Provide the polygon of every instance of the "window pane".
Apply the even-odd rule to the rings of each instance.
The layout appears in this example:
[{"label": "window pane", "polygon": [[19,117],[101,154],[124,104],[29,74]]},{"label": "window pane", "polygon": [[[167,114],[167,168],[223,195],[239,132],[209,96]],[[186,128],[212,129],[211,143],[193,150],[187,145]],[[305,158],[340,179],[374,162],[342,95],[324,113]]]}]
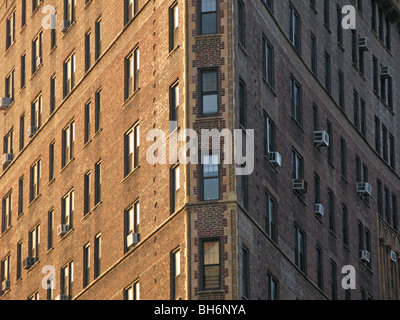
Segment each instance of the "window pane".
[{"label": "window pane", "polygon": [[205,242],[204,245],[204,265],[208,265],[219,264],[219,242],[218,242],[214,241],[216,242]]},{"label": "window pane", "polygon": [[217,32],[216,23],[216,14],[215,12],[213,13],[203,13],[202,16],[202,34],[212,34]]}]

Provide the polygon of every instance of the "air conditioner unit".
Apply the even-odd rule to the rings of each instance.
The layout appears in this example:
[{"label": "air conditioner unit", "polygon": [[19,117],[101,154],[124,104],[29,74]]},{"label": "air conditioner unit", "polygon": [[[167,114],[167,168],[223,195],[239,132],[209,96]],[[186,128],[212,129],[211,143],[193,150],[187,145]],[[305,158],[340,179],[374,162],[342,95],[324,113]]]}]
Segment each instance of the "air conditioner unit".
[{"label": "air conditioner unit", "polygon": [[314,137],[314,143],[317,144],[318,147],[323,146],[329,147],[329,134],[325,131],[315,131],[313,135]]},{"label": "air conditioner unit", "polygon": [[58,295],[55,299],[56,300],[64,301],[68,300],[72,300],[72,296],[63,294]]},{"label": "air conditioner unit", "polygon": [[366,37],[360,37],[358,40],[358,45],[360,50],[365,51],[369,51],[370,49],[369,39]]},{"label": "air conditioner unit", "polygon": [[397,260],[397,256],[396,252],[392,251],[390,252],[391,260],[394,262],[398,261]]},{"label": "air conditioner unit", "polygon": [[57,235],[60,236],[64,236],[70,229],[70,225],[64,224],[62,224],[57,227]]},{"label": "air conditioner unit", "polygon": [[34,126],[30,126],[28,129],[28,137],[31,138],[35,135],[38,130],[38,128]]},{"label": "air conditioner unit", "polygon": [[27,257],[27,258],[23,260],[23,267],[25,270],[29,270],[36,262],[36,258],[31,257]]},{"label": "air conditioner unit", "polygon": [[381,66],[380,69],[380,74],[381,78],[392,78],[392,72],[391,67],[385,66]]},{"label": "air conditioner unit", "polygon": [[39,56],[36,60],[36,68],[38,68],[42,63],[42,58],[40,57]]},{"label": "air conditioner unit", "polygon": [[13,100],[12,98],[5,97],[1,97],[3,98],[0,98],[0,110],[7,110],[7,109],[11,104]]},{"label": "air conditioner unit", "polygon": [[63,22],[62,20],[61,27],[61,32],[65,33],[70,27],[72,25],[73,21],[71,20],[64,20]]},{"label": "air conditioner unit", "polygon": [[140,234],[138,233],[132,233],[127,236],[127,246],[130,247],[131,247],[139,243],[140,241]]},{"label": "air conditioner unit", "polygon": [[321,204],[315,204],[315,213],[320,216],[324,216],[324,206]]},{"label": "air conditioner unit", "polygon": [[2,290],[3,292],[10,289],[10,281],[8,280],[4,280],[2,283]]},{"label": "air conditioner unit", "polygon": [[371,195],[372,191],[372,188],[370,184],[366,182],[357,182],[357,183],[356,187],[357,193],[362,194],[366,194]]},{"label": "air conditioner unit", "polygon": [[9,164],[13,161],[14,155],[11,153],[7,153],[3,154],[2,160],[2,164],[4,165],[8,165]]},{"label": "air conditioner unit", "polygon": [[268,158],[270,162],[277,165],[277,166],[281,166],[282,157],[281,156],[278,152],[269,152],[268,154]]},{"label": "air conditioner unit", "polygon": [[370,252],[366,250],[362,250],[361,252],[360,250],[360,259],[363,261],[370,262]]},{"label": "air conditioner unit", "polygon": [[308,187],[308,183],[303,179],[294,179],[293,178],[292,183],[293,190],[305,192],[307,192]]}]

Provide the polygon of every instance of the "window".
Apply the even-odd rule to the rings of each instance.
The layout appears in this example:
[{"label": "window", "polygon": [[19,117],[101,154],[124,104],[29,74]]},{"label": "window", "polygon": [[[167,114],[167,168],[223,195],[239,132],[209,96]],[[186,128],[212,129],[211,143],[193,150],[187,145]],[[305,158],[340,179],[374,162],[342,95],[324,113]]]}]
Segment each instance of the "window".
[{"label": "window", "polygon": [[243,46],[245,46],[245,6],[243,1],[242,0],[238,0],[238,42]]},{"label": "window", "polygon": [[22,242],[19,242],[17,245],[17,254],[16,271],[16,275],[17,281],[21,279],[22,269]]},{"label": "window", "polygon": [[342,177],[347,178],[347,147],[346,142],[344,138],[341,138],[340,140],[341,158],[341,173]]},{"label": "window", "polygon": [[55,75],[51,77],[50,82],[50,114],[51,114],[55,111],[56,105],[56,77]]},{"label": "window", "polygon": [[60,291],[61,295],[72,297],[72,287],[74,279],[74,266],[73,261],[71,261],[63,267],[61,269],[61,278]]},{"label": "window", "polygon": [[99,58],[101,54],[102,40],[102,28],[101,19],[100,19],[96,21],[95,26],[95,60],[97,61]]},{"label": "window", "polygon": [[73,221],[74,203],[74,190],[70,190],[62,199],[61,214],[61,224],[70,226],[69,227],[69,229],[72,229],[73,225]]},{"label": "window", "polygon": [[214,200],[218,200],[220,197],[220,190],[219,181],[220,183],[219,174],[219,154],[211,154],[203,156],[202,163],[202,183],[203,187],[202,192],[204,202],[205,201]]},{"label": "window", "polygon": [[329,0],[324,0],[324,25],[329,28],[330,22],[330,15]]},{"label": "window", "polygon": [[31,106],[31,127],[35,128],[35,130],[31,133],[36,132],[38,131],[41,126],[42,114],[42,95],[40,94],[34,101]]},{"label": "window", "polygon": [[378,178],[377,181],[377,203],[378,213],[382,218],[383,216],[383,195],[382,191],[383,191],[382,187],[382,183]]},{"label": "window", "polygon": [[397,198],[393,193],[392,196],[392,216],[393,223],[392,225],[393,227],[397,232],[398,228],[398,221],[397,204]]},{"label": "window", "polygon": [[134,94],[139,88],[139,80],[140,58],[140,53],[138,48],[136,48],[125,60],[125,100],[126,100]]},{"label": "window", "polygon": [[85,245],[83,249],[83,286],[84,288],[88,286],[90,279],[90,243],[86,245]]},{"label": "window", "polygon": [[265,5],[266,5],[268,10],[272,13],[273,9],[273,0],[262,0]]},{"label": "window", "polygon": [[21,89],[25,87],[25,77],[26,59],[26,54],[24,53],[21,57],[20,62],[21,66],[20,83],[20,87]]},{"label": "window", "polygon": [[[10,263],[11,257],[9,254],[5,259],[1,261],[1,282],[3,285],[4,281],[10,281]],[[3,295],[4,293],[7,289],[0,288],[2,289],[1,291]]]},{"label": "window", "polygon": [[11,227],[11,216],[12,192],[10,192],[3,198],[2,203],[2,233],[4,233],[7,229]]},{"label": "window", "polygon": [[337,266],[335,262],[333,261],[331,261],[331,290],[332,300],[336,300],[338,299],[337,292]]},{"label": "window", "polygon": [[24,179],[22,176],[19,180],[19,187],[18,204],[18,216],[22,215],[23,213],[23,201],[24,183]]},{"label": "window", "polygon": [[335,199],[333,191],[329,189],[328,192],[328,201],[329,219],[329,230],[335,233],[335,228],[336,224],[335,217]]},{"label": "window", "polygon": [[35,258],[35,262],[39,261],[39,254],[40,234],[40,225],[37,225],[36,227],[32,229],[29,233],[28,253],[28,256],[31,258]]},{"label": "window", "polygon": [[139,129],[139,125],[135,124],[125,135],[125,158],[125,177],[127,177],[132,171],[138,167],[139,163],[139,148],[140,144]]},{"label": "window", "polygon": [[140,300],[140,284],[138,280],[137,282],[136,282],[124,290],[124,299],[127,300]]},{"label": "window", "polygon": [[271,87],[274,87],[274,51],[272,46],[265,37],[262,37],[263,55],[262,53],[263,63],[263,77],[266,81]]},{"label": "window", "polygon": [[[128,236],[132,234],[139,234],[140,230],[140,206],[139,202],[137,202],[129,208],[125,210],[125,238],[126,240]],[[129,250],[127,243],[125,240],[125,244],[126,252]]]},{"label": "window", "polygon": [[343,234],[343,244],[349,247],[349,238],[348,219],[348,211],[346,206],[344,204],[342,207],[342,216]]},{"label": "window", "polygon": [[290,24],[290,41],[294,47],[296,51],[300,54],[300,37],[301,39],[300,30],[300,17],[299,15],[292,5],[289,6],[290,20],[289,18]]},{"label": "window", "polygon": [[95,166],[95,189],[94,200],[94,204],[95,206],[101,203],[101,161],[99,161]]},{"label": "window", "polygon": [[390,192],[388,188],[386,186],[384,189],[384,207],[385,219],[390,226],[391,223],[391,219],[390,202]]},{"label": "window", "polygon": [[39,293],[37,290],[35,293],[28,297],[28,300],[33,301],[37,301],[41,300],[39,298]]},{"label": "window", "polygon": [[352,60],[353,66],[357,68],[358,66],[358,38],[356,30],[352,29],[351,31],[352,47]]},{"label": "window", "polygon": [[15,70],[13,69],[8,75],[5,80],[5,96],[12,99],[13,100],[15,99],[14,94],[15,75]]},{"label": "window", "polygon": [[276,206],[276,202],[267,192],[265,195],[265,207],[266,229],[266,233],[276,244],[278,239],[277,234],[277,227]]},{"label": "window", "polygon": [[32,0],[32,12],[35,12],[38,7],[42,1],[43,0]]},{"label": "window", "polygon": [[47,249],[49,250],[53,248],[53,241],[54,223],[54,210],[48,212],[48,231],[47,229],[48,235],[48,244]]},{"label": "window", "polygon": [[295,121],[300,125],[302,124],[302,94],[301,87],[297,81],[292,77],[291,76],[290,83],[290,94],[291,104],[292,116]]},{"label": "window", "polygon": [[383,124],[382,126],[382,156],[384,161],[387,162],[388,162],[388,132],[385,126]]},{"label": "window", "polygon": [[87,215],[89,212],[90,214],[90,207],[91,189],[90,190],[91,182],[91,173],[90,171],[86,173],[84,177],[84,215]]},{"label": "window", "polygon": [[208,116],[218,114],[219,110],[218,78],[218,70],[201,70],[200,72],[201,102],[201,114]]},{"label": "window", "polygon": [[381,138],[380,134],[381,130],[380,120],[376,117],[375,118],[375,149],[378,154],[381,155]]},{"label": "window", "polygon": [[305,249],[306,251],[305,238],[305,233],[297,226],[295,226],[295,263],[296,265],[301,271],[305,273],[306,271],[306,254]]},{"label": "window", "polygon": [[75,21],[75,16],[76,0],[64,0],[64,20],[67,21],[71,21],[71,22]]},{"label": "window", "polygon": [[26,24],[26,0],[22,0],[21,3],[21,28],[23,28]]},{"label": "window", "polygon": [[95,133],[99,132],[101,128],[100,129],[101,114],[102,96],[102,92],[103,91],[99,90],[96,92],[95,99]]},{"label": "window", "polygon": [[275,152],[276,150],[276,127],[273,121],[268,116],[266,113],[263,113],[264,119],[264,154],[268,156],[269,152]]},{"label": "window", "polygon": [[69,162],[73,160],[74,156],[74,152],[75,132],[75,124],[76,123],[72,122],[63,130],[62,135],[62,167],[64,168]]},{"label": "window", "polygon": [[247,110],[246,105],[246,87],[244,82],[240,79],[239,82],[239,125],[246,127]]},{"label": "window", "polygon": [[11,162],[8,160],[13,160],[14,156],[13,155],[13,130],[10,130],[4,138],[3,145],[3,154],[7,154],[12,158],[6,159],[9,161],[5,162],[3,160],[3,169],[5,170]]},{"label": "window", "polygon": [[24,147],[25,127],[25,117],[23,114],[20,118],[20,126],[19,143],[19,151],[23,151],[22,150]]},{"label": "window", "polygon": [[200,2],[199,0],[200,6],[200,15],[201,13],[200,22],[201,26],[200,31],[201,29],[201,34],[205,35],[206,34],[212,34],[217,33],[217,1],[215,0],[201,0]]},{"label": "window", "polygon": [[6,50],[14,43],[15,39],[15,11],[7,18],[6,23]]},{"label": "window", "polygon": [[267,275],[267,299],[270,300],[278,300],[278,282],[269,272]]},{"label": "window", "polygon": [[361,113],[360,120],[361,118],[361,133],[364,138],[366,138],[366,108],[365,101],[362,99],[360,99]]},{"label": "window", "polygon": [[54,172],[55,154],[55,142],[51,142],[49,146],[49,181],[52,181],[54,178]]},{"label": "window", "polygon": [[179,125],[180,118],[179,117],[179,107],[180,103],[179,90],[179,82],[176,82],[171,86],[169,90],[170,96],[170,133],[172,133]]},{"label": "window", "polygon": [[201,254],[202,276],[202,289],[204,290],[219,289],[221,285],[221,276],[220,263],[221,265],[220,256],[220,240],[201,240],[201,247],[202,251]]},{"label": "window", "polygon": [[171,171],[171,213],[174,213],[179,208],[182,203],[182,199],[181,182],[181,174],[180,165],[178,164],[172,168]]},{"label": "window", "polygon": [[319,119],[318,108],[314,103],[313,108],[313,131],[319,131]]},{"label": "window", "polygon": [[54,298],[55,280],[53,276],[49,278],[48,277],[47,284],[47,300],[53,300]]},{"label": "window", "polygon": [[125,25],[131,21],[136,14],[138,10],[138,8],[137,4],[138,0],[124,0],[125,11],[124,9],[125,14],[124,15]]},{"label": "window", "polygon": [[41,31],[32,42],[32,74],[34,74],[37,70],[40,65],[42,65],[42,50],[43,34]]},{"label": "window", "polygon": [[323,257],[322,250],[318,247],[317,246],[316,252],[317,270],[317,284],[320,289],[323,290]]},{"label": "window", "polygon": [[101,234],[97,234],[95,238],[94,258],[94,279],[95,279],[100,275],[101,257]]},{"label": "window", "polygon": [[294,150],[292,150],[292,178],[295,179],[303,179],[304,175],[304,162],[302,157]]},{"label": "window", "polygon": [[181,276],[180,278],[181,270],[181,251],[177,250],[171,253],[171,300],[174,300],[181,299],[181,287],[180,282]]},{"label": "window", "polygon": [[333,132],[332,125],[328,120],[327,123],[327,132],[329,136],[329,143],[327,153],[328,162],[332,164],[333,164],[333,158],[334,160],[333,151],[333,143],[334,141],[333,136]]},{"label": "window", "polygon": [[315,35],[311,34],[311,69],[314,75],[317,75],[317,41]]},{"label": "window", "polygon": [[41,160],[38,160],[36,163],[31,166],[30,171],[30,202],[31,202],[36,199],[39,195],[40,187],[41,167]]},{"label": "window", "polygon": [[395,139],[393,135],[389,134],[389,164],[393,170],[396,170],[396,158],[395,143]]},{"label": "window", "polygon": [[340,70],[338,73],[338,80],[339,98],[339,106],[343,111],[345,108],[345,87],[344,76],[342,72]]},{"label": "window", "polygon": [[51,14],[51,18],[50,16],[52,26],[51,31],[51,50],[55,48],[56,46],[56,31],[57,31],[55,27],[56,25],[57,18],[56,17],[56,11],[55,11]]},{"label": "window", "polygon": [[242,247],[242,298],[247,300],[250,299],[250,255],[248,249],[244,247]]},{"label": "window", "polygon": [[75,72],[76,68],[75,61],[75,54],[71,54],[70,57],[65,60],[63,68],[64,70],[64,99],[71,92],[74,87],[75,83]]},{"label": "window", "polygon": [[85,113],[84,120],[85,125],[84,128],[84,142],[85,144],[89,142],[90,138],[91,128],[91,103],[90,101],[85,104],[84,115]]},{"label": "window", "polygon": [[331,61],[330,56],[326,51],[325,54],[325,87],[329,94],[331,93]]},{"label": "window", "polygon": [[373,91],[377,94],[379,94],[379,67],[377,58],[374,55],[373,58]]},{"label": "window", "polygon": [[91,31],[87,31],[89,32],[85,33],[85,72],[86,72],[90,69],[91,65]]},{"label": "window", "polygon": [[342,19],[342,8],[339,6],[337,6],[337,41],[339,45],[343,47],[343,36]]},{"label": "window", "polygon": [[169,50],[171,51],[177,47],[178,38],[179,26],[179,18],[178,7],[178,3],[175,3],[174,5],[170,7],[169,12]]}]

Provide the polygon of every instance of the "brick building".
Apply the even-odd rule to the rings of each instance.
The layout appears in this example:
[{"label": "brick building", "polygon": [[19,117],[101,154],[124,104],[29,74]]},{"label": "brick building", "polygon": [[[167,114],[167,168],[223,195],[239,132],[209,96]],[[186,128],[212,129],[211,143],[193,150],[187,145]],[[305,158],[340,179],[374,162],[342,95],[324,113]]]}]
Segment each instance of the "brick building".
[{"label": "brick building", "polygon": [[[349,1],[198,0],[152,0],[102,1],[50,0],[18,1],[3,0],[0,5],[0,67],[1,127],[3,154],[0,187],[2,210],[0,245],[2,299],[363,299],[397,299],[400,293],[400,245],[397,198],[400,194],[396,145],[400,136],[397,112],[400,93],[397,82],[400,71],[400,4],[395,0],[350,1],[355,8],[357,26],[354,30],[342,28],[342,9]],[[147,134],[153,129],[162,129],[168,144],[190,127],[200,134],[202,129],[255,129],[255,171],[249,176],[237,175],[239,167],[210,161],[224,158],[223,150],[202,157],[206,164],[151,164],[148,156],[160,156],[160,150],[152,149],[156,140]],[[356,272],[356,289],[342,289],[342,267],[352,265]]]}]

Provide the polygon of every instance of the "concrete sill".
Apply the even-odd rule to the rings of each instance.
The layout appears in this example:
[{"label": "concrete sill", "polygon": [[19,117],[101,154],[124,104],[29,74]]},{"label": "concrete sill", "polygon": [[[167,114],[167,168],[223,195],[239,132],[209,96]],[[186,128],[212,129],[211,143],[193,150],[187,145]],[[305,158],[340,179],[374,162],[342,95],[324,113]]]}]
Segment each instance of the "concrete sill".
[{"label": "concrete sill", "polygon": [[69,236],[74,230],[74,228],[71,228],[65,235],[60,238],[58,242],[60,243],[61,242]]},{"label": "concrete sill", "polygon": [[225,294],[225,291],[220,289],[214,289],[216,290],[211,290],[205,291],[207,290],[198,291],[198,294],[202,295],[207,294]]},{"label": "concrete sill", "polygon": [[29,203],[28,207],[29,209],[32,205],[33,207],[34,202],[35,204],[41,196],[41,194],[39,194],[36,198]]},{"label": "concrete sill", "polygon": [[135,172],[139,170],[141,166],[138,166],[133,170],[125,177],[124,178],[121,182],[121,183],[125,183],[128,180],[133,176]]},{"label": "concrete sill", "polygon": [[60,174],[61,174],[69,167],[74,163],[75,159],[76,158],[72,158],[61,170],[59,173]]}]

